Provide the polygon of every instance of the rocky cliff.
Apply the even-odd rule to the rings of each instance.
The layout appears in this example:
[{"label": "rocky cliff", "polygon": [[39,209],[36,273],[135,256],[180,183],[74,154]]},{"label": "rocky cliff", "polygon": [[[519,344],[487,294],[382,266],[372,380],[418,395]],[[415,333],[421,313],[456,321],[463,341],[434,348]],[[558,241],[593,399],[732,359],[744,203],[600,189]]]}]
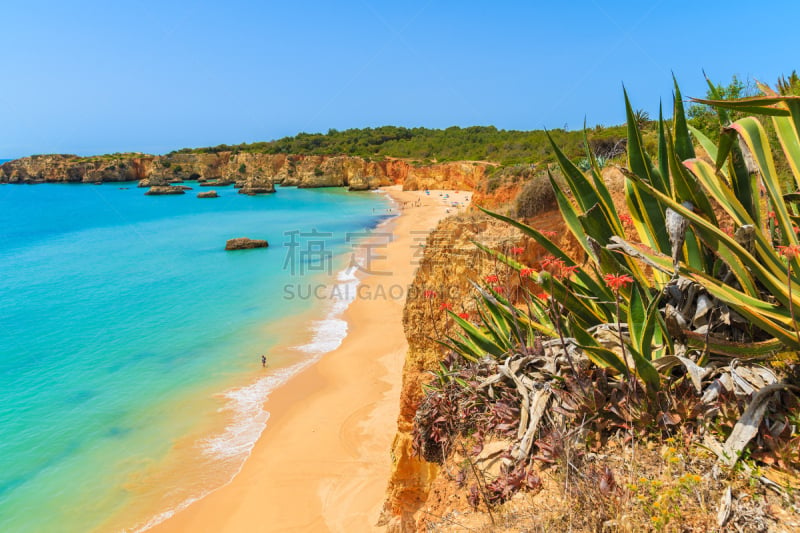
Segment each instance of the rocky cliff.
[{"label": "rocky cliff", "polygon": [[0,182],[16,183],[63,182],[113,182],[139,180],[142,187],[163,186],[187,180],[196,180],[212,185],[236,184],[246,194],[256,194],[274,191],[274,184],[304,188],[321,187],[347,187],[353,190],[368,190],[379,186],[402,184],[406,190],[431,189],[458,189],[471,190],[484,176],[486,164],[474,162],[459,162],[425,165],[394,159],[371,161],[358,157],[218,152],[214,153],[173,154],[164,156],[137,154],[118,154],[85,158],[72,155],[38,155],[10,161],[0,166]]},{"label": "rocky cliff", "polygon": [[472,288],[469,282],[495,273],[498,266],[488,255],[480,251],[471,241],[478,240],[494,247],[513,247],[523,238],[517,232],[482,214],[467,214],[444,219],[427,239],[424,254],[408,297],[404,311],[404,327],[409,346],[404,367],[398,430],[392,448],[392,472],[381,522],[392,532],[417,531],[417,512],[425,505],[429,491],[439,473],[439,467],[415,456],[412,447],[413,420],[422,397],[422,384],[431,378],[430,371],[436,369],[443,355],[442,347],[431,341],[435,337],[442,338],[455,326],[442,307],[450,305],[455,313],[475,313]]},{"label": "rocky cliff", "polygon": [[105,156],[84,158],[72,155],[37,155],[10,161],[0,165],[0,182],[15,183],[63,182],[82,182],[87,183],[132,181],[144,179],[153,172],[156,157],[140,154],[118,154]]},{"label": "rocky cliff", "polygon": [[[517,277],[509,275],[508,268],[477,248],[474,241],[509,254],[510,248],[521,246],[526,251],[517,258],[525,264],[536,268],[547,253],[543,248],[509,226],[482,214],[470,213],[444,219],[428,238],[424,255],[409,293],[404,312],[404,327],[409,346],[404,368],[397,433],[392,446],[392,471],[381,521],[391,533],[425,531],[427,522],[447,510],[447,502],[442,503],[436,494],[440,478],[439,466],[415,456],[412,446],[413,420],[422,398],[422,384],[433,377],[430,372],[437,369],[444,354],[443,348],[430,340],[454,333],[455,326],[441,306],[451,306],[455,313],[467,313],[470,320],[477,320],[473,289],[469,280],[478,282],[493,274],[509,282],[501,289],[513,297],[518,290]],[[558,210],[548,210],[529,221],[533,227],[552,234],[555,242],[569,253],[577,250],[577,244],[565,230]]]}]

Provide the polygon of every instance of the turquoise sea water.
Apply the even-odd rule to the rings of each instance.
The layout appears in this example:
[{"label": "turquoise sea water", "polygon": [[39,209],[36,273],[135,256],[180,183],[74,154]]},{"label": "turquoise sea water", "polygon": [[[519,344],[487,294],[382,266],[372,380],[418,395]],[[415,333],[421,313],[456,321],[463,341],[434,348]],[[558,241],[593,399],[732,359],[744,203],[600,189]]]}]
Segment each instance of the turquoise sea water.
[{"label": "turquoise sea water", "polygon": [[[343,322],[335,318],[336,303],[286,297],[283,286],[317,280],[335,283],[340,264],[319,263],[307,261],[329,251],[342,259],[350,249],[344,234],[375,227],[387,205],[381,195],[330,190],[279,189],[275,195],[246,197],[229,188],[217,188],[219,199],[196,199],[199,187],[183,196],[146,197],[134,184],[0,186],[0,470],[0,530],[20,532],[140,529],[157,513],[168,513],[231,479],[268,419],[261,406],[266,394],[321,353],[336,346],[343,334]],[[240,236],[268,239],[269,249],[224,252],[225,239]],[[261,369],[260,354],[269,353],[270,369]],[[302,232],[291,247],[290,231]],[[286,350],[292,343],[302,343],[300,349]],[[307,237],[313,229],[324,235]]]}]

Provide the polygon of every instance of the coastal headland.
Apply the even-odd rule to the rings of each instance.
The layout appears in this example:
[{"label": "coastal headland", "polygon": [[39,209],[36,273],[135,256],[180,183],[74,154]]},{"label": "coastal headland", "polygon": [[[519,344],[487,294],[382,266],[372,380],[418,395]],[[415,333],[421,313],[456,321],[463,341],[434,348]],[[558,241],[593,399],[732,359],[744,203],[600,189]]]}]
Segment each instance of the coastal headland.
[{"label": "coastal headland", "polygon": [[195,179],[203,186],[221,187],[234,184],[244,194],[259,194],[275,192],[275,185],[292,186],[303,188],[328,187],[346,187],[351,190],[369,190],[382,186],[401,185],[406,190],[441,189],[471,190],[483,178],[490,163],[468,161],[422,164],[406,160],[386,158],[378,162],[355,156],[306,155],[219,152],[215,153],[178,153],[159,156],[134,153],[84,157],[72,155],[36,155],[13,160],[0,165],[0,183],[93,183],[138,181],[140,187],[162,187]]}]

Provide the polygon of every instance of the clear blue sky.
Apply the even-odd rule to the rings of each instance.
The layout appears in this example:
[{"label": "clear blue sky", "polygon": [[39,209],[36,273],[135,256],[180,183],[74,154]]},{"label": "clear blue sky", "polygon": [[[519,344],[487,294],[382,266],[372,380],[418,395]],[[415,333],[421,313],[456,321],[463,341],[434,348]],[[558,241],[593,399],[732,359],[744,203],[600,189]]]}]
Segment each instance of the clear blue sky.
[{"label": "clear blue sky", "polygon": [[729,82],[731,75],[752,76],[770,82],[798,67],[796,21],[800,12],[799,1],[777,1],[766,4],[730,0],[725,2],[609,0],[526,2],[415,1],[382,2],[370,0],[340,2],[300,0],[203,2],[173,1],[4,0],[0,14],[0,56],[4,75],[0,84],[0,158],[54,152],[89,154],[122,151],[161,153],[183,147],[268,140],[297,133],[385,125],[440,127],[492,124],[504,129],[579,128],[585,117],[590,125],[623,123],[622,83],[626,84],[635,106],[656,115],[660,98],[671,103],[671,71],[675,72],[686,96],[702,96],[705,92],[702,68],[716,81]]}]

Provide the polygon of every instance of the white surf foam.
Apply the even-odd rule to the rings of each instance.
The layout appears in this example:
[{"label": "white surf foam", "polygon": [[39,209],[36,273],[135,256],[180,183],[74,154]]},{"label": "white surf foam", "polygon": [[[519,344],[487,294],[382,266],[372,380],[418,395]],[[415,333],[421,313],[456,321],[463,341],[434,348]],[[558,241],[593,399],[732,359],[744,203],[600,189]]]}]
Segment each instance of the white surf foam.
[{"label": "white surf foam", "polygon": [[[337,274],[335,288],[331,291],[326,318],[312,322],[310,329],[311,337],[310,342],[293,348],[310,356],[290,366],[272,371],[269,375],[261,378],[249,385],[227,391],[222,396],[227,400],[221,410],[231,412],[233,421],[220,434],[201,440],[199,445],[204,455],[217,461],[227,462],[235,467],[229,481],[219,487],[187,499],[174,507],[155,516],[145,524],[129,531],[133,533],[141,533],[161,523],[187,507],[228,484],[238,475],[256,443],[265,429],[270,415],[264,405],[270,394],[298,374],[321,359],[325,354],[335,350],[342,344],[348,332],[348,323],[340,317],[356,298],[360,280],[356,273],[364,269],[365,256],[357,253],[352,259],[352,264]],[[389,217],[378,226],[384,226],[394,217]],[[395,208],[396,203],[388,196]]]},{"label": "white surf foam", "polygon": [[141,533],[161,523],[192,504],[231,482],[240,471],[267,425],[269,414],[264,405],[270,394],[298,374],[321,359],[323,355],[337,349],[346,337],[348,330],[348,323],[340,317],[356,297],[359,280],[356,267],[349,267],[336,275],[337,288],[330,292],[337,296],[329,300],[329,309],[325,319],[313,321],[310,328],[311,338],[308,343],[293,348],[310,356],[288,367],[275,370],[249,385],[229,390],[221,395],[227,400],[220,410],[230,412],[233,420],[220,434],[201,440],[199,444],[203,454],[210,458],[230,464],[235,470],[229,481],[220,487],[205,492],[195,497],[189,498],[172,508],[157,515],[144,524],[128,531],[132,533]]}]

